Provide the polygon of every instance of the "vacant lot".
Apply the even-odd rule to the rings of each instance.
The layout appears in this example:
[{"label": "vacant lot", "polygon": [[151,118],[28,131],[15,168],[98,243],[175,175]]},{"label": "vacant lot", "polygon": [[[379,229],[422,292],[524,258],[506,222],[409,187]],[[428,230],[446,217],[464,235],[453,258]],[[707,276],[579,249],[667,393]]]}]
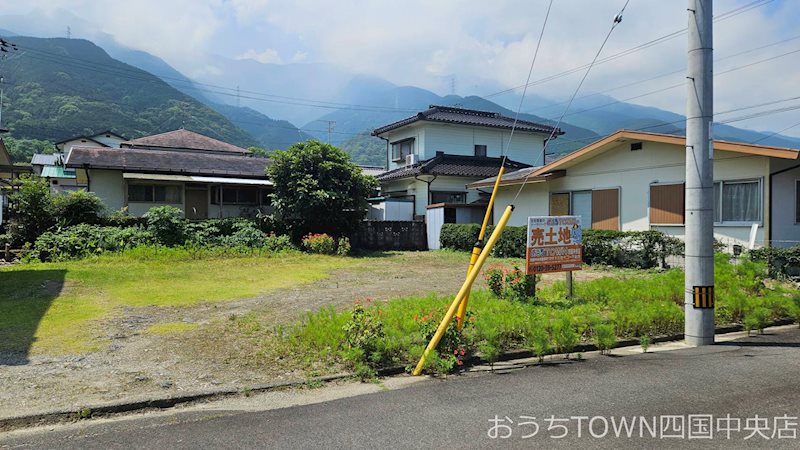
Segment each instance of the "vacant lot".
[{"label": "vacant lot", "polygon": [[[328,304],[343,309],[359,298],[390,299],[412,295],[450,294],[457,290],[464,278],[468,254],[445,252],[391,252],[346,258],[289,253],[271,256],[204,256],[176,249],[156,251],[147,249],[119,255],[108,255],[63,263],[28,264],[0,267],[0,417],[53,408],[72,408],[123,397],[144,398],[180,391],[222,386],[244,386],[278,379],[303,377],[305,372],[280,364],[254,368],[247,359],[233,356],[258,353],[246,340],[219,342],[231,317],[244,317],[253,313],[275,325],[290,324]],[[587,270],[580,277],[593,275]]]}]

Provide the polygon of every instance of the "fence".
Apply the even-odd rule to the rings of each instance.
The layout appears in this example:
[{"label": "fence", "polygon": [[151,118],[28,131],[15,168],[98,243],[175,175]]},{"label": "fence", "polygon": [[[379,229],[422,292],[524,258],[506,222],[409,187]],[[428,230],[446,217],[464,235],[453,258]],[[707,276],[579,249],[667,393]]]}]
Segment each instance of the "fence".
[{"label": "fence", "polygon": [[373,250],[427,250],[427,240],[425,223],[421,221],[363,221],[351,241],[354,248]]}]

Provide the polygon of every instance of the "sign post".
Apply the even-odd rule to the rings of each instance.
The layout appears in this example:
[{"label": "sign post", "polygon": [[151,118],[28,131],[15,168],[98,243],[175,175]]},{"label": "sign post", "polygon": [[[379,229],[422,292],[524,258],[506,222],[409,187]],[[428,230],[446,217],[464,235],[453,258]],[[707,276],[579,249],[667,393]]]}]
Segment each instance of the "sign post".
[{"label": "sign post", "polygon": [[567,284],[568,296],[572,297],[572,271],[581,270],[582,264],[582,232],[580,216],[533,216],[528,218],[526,258],[526,274],[531,275],[556,272],[567,272]]}]

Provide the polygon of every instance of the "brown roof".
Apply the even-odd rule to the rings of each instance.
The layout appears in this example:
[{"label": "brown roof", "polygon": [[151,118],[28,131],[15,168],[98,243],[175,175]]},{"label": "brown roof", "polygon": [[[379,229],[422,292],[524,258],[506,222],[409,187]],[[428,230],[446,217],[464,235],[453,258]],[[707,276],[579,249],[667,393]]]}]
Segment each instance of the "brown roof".
[{"label": "brown roof", "polygon": [[120,170],[135,172],[195,175],[208,175],[247,178],[266,179],[265,169],[270,164],[270,160],[266,158],[238,155],[226,153],[194,152],[132,148],[115,149],[99,147],[85,147],[77,146],[72,148],[65,161],[66,167]]},{"label": "brown roof", "polygon": [[[554,171],[561,170],[595,156],[598,153],[615,147],[620,143],[635,141],[655,142],[685,146],[685,137],[658,133],[636,131],[620,130],[571,153],[559,159],[520,176],[516,173],[507,174],[501,181],[500,185],[509,185],[522,184]],[[717,151],[726,151],[751,155],[793,160],[800,159],[800,150],[718,140],[713,140],[713,148]],[[494,184],[496,178],[492,177],[472,183],[467,187],[474,188],[490,186]]]},{"label": "brown roof", "polygon": [[184,129],[180,129],[172,131],[140,138],[124,142],[120,145],[123,147],[140,148],[157,148],[188,150],[221,152],[243,154],[250,154],[249,150]]}]

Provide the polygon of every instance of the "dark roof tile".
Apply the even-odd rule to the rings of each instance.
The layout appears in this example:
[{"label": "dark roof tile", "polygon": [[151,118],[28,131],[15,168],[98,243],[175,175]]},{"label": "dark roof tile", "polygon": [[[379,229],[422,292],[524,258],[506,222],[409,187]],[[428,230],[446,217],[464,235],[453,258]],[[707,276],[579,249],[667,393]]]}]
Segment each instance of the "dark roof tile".
[{"label": "dark roof tile", "polygon": [[[433,158],[415,164],[411,166],[399,168],[385,172],[376,178],[380,181],[388,181],[422,175],[458,176],[463,177],[483,178],[497,176],[502,158],[439,154]],[[505,168],[515,170],[530,166],[526,164],[510,160],[505,160]]]},{"label": "dark roof tile", "polygon": [[121,170],[135,172],[198,175],[209,175],[235,177],[267,179],[265,168],[270,164],[270,160],[266,158],[245,156],[232,154],[191,152],[130,148],[112,149],[100,147],[85,147],[75,146],[67,156],[66,166],[75,168],[84,167],[103,169]]},{"label": "dark roof tile", "polygon": [[121,147],[140,148],[164,148],[181,150],[209,151],[242,154],[250,154],[249,150],[215,139],[193,132],[183,129],[153,135],[147,136],[121,143]]},{"label": "dark roof tile", "polygon": [[[488,127],[492,128],[511,129],[514,124],[514,119],[495,112],[475,110],[444,106],[430,105],[429,109],[407,118],[384,126],[374,130],[372,135],[378,135],[420,121],[426,121],[457,124]],[[559,128],[554,131],[554,127],[547,125],[521,119],[516,122],[515,129],[519,131],[533,132],[558,135],[564,134]]]}]

